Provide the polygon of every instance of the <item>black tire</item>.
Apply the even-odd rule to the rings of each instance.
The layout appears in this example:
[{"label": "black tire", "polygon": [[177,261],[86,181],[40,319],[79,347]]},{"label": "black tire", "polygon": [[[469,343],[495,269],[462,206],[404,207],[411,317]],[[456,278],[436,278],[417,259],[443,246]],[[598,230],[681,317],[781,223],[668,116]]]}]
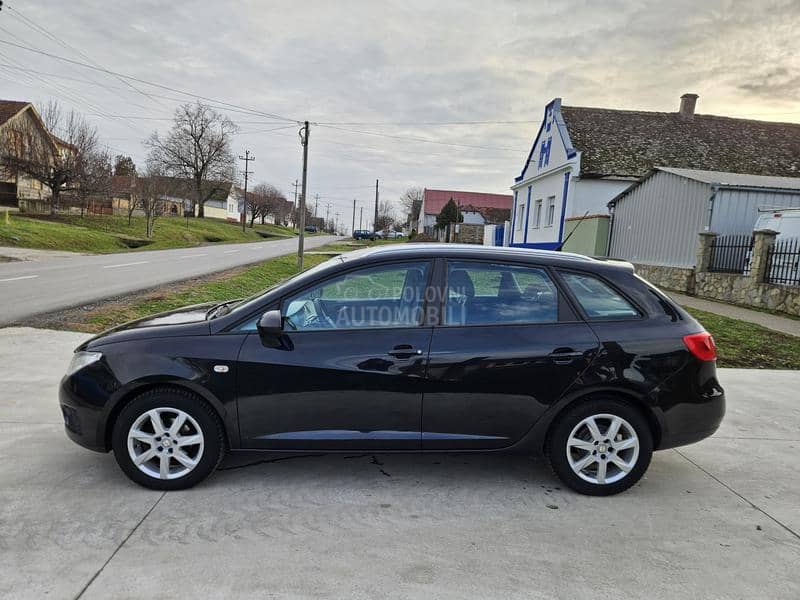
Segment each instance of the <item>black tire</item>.
[{"label": "black tire", "polygon": [[[547,445],[547,452],[551,466],[556,475],[570,488],[582,494],[594,496],[608,496],[622,492],[636,484],[646,471],[650,463],[653,449],[653,437],[648,422],[638,409],[623,401],[610,397],[598,397],[575,405],[565,410],[551,427]],[[575,427],[589,417],[604,414],[620,417],[632,428],[638,439],[638,455],[634,460],[632,451],[619,456],[626,456],[632,463],[630,470],[619,480],[603,484],[586,480],[575,472],[569,462],[567,442]],[[594,462],[587,467],[587,472],[581,470],[582,475],[599,480],[598,476],[591,477],[592,467],[596,474],[598,462]],[[573,450],[576,462],[590,453],[589,451]],[[622,470],[607,461],[609,472],[613,470],[615,475],[621,474]],[[598,419],[600,433],[605,433],[602,427],[608,420]]]},{"label": "black tire", "polygon": [[[124,473],[133,481],[150,489],[169,491],[190,488],[208,477],[218,466],[225,454],[226,445],[223,425],[215,410],[203,399],[189,391],[172,388],[156,388],[145,392],[130,401],[119,414],[112,431],[112,447],[116,461]],[[131,427],[145,412],[156,408],[178,409],[189,415],[198,425],[203,437],[203,448],[197,464],[185,475],[172,479],[160,479],[144,472],[135,465],[128,452],[128,434]]]}]

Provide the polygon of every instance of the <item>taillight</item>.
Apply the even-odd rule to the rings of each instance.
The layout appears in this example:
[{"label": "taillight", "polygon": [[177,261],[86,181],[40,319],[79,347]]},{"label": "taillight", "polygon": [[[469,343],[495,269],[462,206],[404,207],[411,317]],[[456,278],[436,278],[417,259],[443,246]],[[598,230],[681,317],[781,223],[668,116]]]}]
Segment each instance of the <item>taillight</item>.
[{"label": "taillight", "polygon": [[717,357],[716,343],[710,333],[704,332],[684,336],[683,340],[689,351],[698,359],[702,361],[715,361]]}]

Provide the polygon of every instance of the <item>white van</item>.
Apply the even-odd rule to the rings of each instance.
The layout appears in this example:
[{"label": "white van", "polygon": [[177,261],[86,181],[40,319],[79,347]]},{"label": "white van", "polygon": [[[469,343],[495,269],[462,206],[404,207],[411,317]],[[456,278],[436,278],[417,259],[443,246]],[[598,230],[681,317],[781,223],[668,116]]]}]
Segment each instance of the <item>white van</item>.
[{"label": "white van", "polygon": [[[758,215],[753,231],[766,230],[772,230],[778,232],[775,241],[779,244],[769,266],[769,279],[776,283],[795,285],[800,281],[800,261],[797,253],[793,251],[800,248],[800,220],[800,208],[787,208],[783,209],[758,209]],[[750,261],[748,256],[748,267]]]}]

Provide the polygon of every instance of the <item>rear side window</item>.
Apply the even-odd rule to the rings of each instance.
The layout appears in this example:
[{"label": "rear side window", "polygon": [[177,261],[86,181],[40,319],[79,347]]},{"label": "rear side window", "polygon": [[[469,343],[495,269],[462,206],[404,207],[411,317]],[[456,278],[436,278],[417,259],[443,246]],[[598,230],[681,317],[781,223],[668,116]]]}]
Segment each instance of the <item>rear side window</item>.
[{"label": "rear side window", "polygon": [[498,263],[485,263],[470,261],[449,261],[445,321],[446,325],[491,325],[557,322],[558,296],[556,287],[546,272],[540,268]]},{"label": "rear side window", "polygon": [[599,278],[586,274],[570,272],[561,272],[561,275],[569,288],[580,304],[587,316],[591,318],[634,318],[639,316],[639,311],[622,296]]}]

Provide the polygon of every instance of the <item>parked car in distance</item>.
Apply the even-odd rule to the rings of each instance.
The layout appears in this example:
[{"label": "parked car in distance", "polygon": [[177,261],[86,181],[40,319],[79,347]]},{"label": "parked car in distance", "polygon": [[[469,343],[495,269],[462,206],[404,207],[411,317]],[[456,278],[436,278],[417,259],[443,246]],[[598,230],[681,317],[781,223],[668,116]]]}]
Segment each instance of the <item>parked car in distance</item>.
[{"label": "parked car in distance", "polygon": [[399,231],[389,231],[386,235],[386,239],[400,239],[406,236],[404,233]]},{"label": "parked car in distance", "polygon": [[355,230],[352,237],[356,240],[363,240],[367,239],[371,240],[375,240],[376,238],[375,232],[368,230]]},{"label": "parked car in distance", "polygon": [[251,299],[224,304],[194,306],[129,323],[92,338],[77,348],[59,391],[67,435],[81,445],[102,452],[113,451],[120,468],[142,486],[163,490],[185,489],[211,475],[227,451],[256,450],[275,453],[328,452],[484,452],[544,455],[566,485],[583,494],[610,495],[635,485],[650,464],[652,451],[693,443],[714,433],[724,416],[726,397],[717,379],[715,342],[702,326],[664,294],[634,274],[632,265],[555,252],[447,244],[414,244],[365,249],[335,257]]},{"label": "parked car in distance", "polygon": [[304,231],[306,232],[313,233],[317,233],[318,229],[316,226],[312,225],[309,225],[304,227]]}]

